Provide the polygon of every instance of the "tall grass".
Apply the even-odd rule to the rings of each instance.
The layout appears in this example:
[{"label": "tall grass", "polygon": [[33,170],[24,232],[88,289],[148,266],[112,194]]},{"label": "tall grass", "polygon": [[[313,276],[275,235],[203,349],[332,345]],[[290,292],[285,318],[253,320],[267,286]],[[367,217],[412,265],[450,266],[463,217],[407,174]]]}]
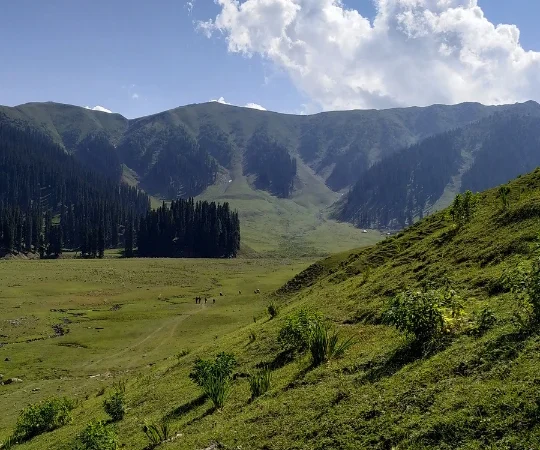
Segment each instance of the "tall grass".
[{"label": "tall grass", "polygon": [[344,340],[340,340],[339,336],[336,330],[331,328],[323,322],[317,322],[314,326],[310,337],[309,348],[311,355],[313,366],[317,366],[332,359],[341,357],[354,343],[353,338],[351,338]]},{"label": "tall grass", "polygon": [[249,381],[251,393],[251,401],[267,392],[270,388],[271,384],[271,371],[269,367],[265,367],[259,371],[259,372],[249,375]]},{"label": "tall grass", "polygon": [[157,423],[144,423],[143,430],[149,442],[148,448],[154,448],[171,438],[170,426],[168,420],[162,420]]}]

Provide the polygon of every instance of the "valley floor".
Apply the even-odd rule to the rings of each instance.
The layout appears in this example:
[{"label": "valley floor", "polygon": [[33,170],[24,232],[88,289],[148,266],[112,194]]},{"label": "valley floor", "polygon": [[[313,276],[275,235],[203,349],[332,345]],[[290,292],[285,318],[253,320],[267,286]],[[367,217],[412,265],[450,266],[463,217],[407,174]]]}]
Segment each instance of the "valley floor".
[{"label": "valley floor", "polygon": [[[0,371],[4,379],[19,378],[23,383],[0,386],[0,404],[9,411],[0,415],[0,442],[10,434],[20,410],[29,404],[54,395],[66,395],[83,401],[84,408],[78,408],[73,425],[35,439],[19,448],[60,449],[59,439],[67,447],[81,426],[96,415],[102,400],[95,394],[119,379],[150,380],[164,369],[178,365],[177,355],[203,347],[213,348],[225,335],[265,316],[267,295],[308,265],[313,260],[255,259],[217,260],[145,259],[114,259],[92,260],[65,259],[54,261],[0,261],[1,284],[0,293]],[[178,405],[165,395],[159,407],[145,413],[139,409],[130,427],[138,428],[144,418],[141,414],[160,414]],[[137,431],[127,448],[143,448],[141,436]],[[142,382],[138,390],[153,397],[151,383]],[[195,296],[203,297],[202,304],[195,304]],[[260,288],[260,296],[253,292]]]}]

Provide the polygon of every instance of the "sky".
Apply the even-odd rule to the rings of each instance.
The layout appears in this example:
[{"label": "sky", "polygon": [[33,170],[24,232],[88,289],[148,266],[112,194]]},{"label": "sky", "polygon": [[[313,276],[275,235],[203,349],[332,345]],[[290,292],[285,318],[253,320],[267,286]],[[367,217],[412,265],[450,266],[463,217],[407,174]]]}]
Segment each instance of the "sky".
[{"label": "sky", "polygon": [[211,100],[287,113],[308,114],[325,110],[382,108],[473,101],[494,104],[540,99],[540,28],[536,23],[540,13],[540,0],[328,0],[156,0],[152,2],[139,0],[46,0],[0,1],[0,104],[11,106],[34,101],[54,101],[121,113],[131,119],[184,105]]}]

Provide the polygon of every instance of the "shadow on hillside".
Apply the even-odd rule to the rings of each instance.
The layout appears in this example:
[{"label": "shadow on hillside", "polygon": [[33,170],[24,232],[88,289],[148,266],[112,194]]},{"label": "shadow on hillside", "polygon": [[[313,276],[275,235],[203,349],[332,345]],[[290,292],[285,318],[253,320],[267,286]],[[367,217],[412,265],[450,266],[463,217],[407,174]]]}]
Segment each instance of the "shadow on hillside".
[{"label": "shadow on hillside", "polygon": [[273,370],[278,369],[283,367],[287,364],[293,361],[294,357],[294,350],[284,350],[276,355],[274,359],[270,361],[264,361],[256,365],[256,368],[261,369],[267,367]]},{"label": "shadow on hillside", "polygon": [[204,404],[208,398],[204,394],[174,409],[168,413],[165,417],[167,419],[174,419],[178,418],[183,415]]}]

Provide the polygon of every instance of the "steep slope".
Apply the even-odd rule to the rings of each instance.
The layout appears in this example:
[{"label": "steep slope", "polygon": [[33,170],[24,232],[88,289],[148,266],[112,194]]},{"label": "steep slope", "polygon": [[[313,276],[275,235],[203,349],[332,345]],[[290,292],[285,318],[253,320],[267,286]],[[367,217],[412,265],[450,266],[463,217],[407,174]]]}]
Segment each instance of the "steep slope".
[{"label": "steep slope", "polygon": [[[540,442],[538,379],[540,338],[537,326],[529,326],[516,320],[516,313],[524,314],[519,298],[507,290],[503,275],[520,263],[527,267],[538,254],[538,225],[540,217],[540,170],[510,182],[506,208],[495,189],[480,194],[471,220],[458,228],[447,209],[433,215],[374,246],[339,254],[315,263],[288,282],[270,298],[279,306],[279,316],[272,320],[261,320],[212,340],[210,335],[201,347],[175,361],[159,360],[149,369],[131,369],[125,394],[130,410],[116,428],[126,448],[143,448],[146,442],[139,425],[144,418],[169,420],[171,429],[179,431],[179,436],[162,448],[181,449],[201,449],[210,447],[229,449],[426,449],[537,448]],[[419,290],[430,287],[451,287],[462,297],[463,314],[451,332],[425,354],[415,352],[410,340],[380,320],[390,298],[407,289]],[[323,313],[344,337],[353,337],[354,345],[340,358],[313,368],[308,353],[284,359],[277,336],[287,314],[307,307]],[[222,351],[234,353],[238,363],[224,408],[216,411],[187,376],[198,357],[210,358]],[[59,441],[67,445],[90,418],[101,417],[101,397],[87,396],[77,414],[78,424],[34,438],[20,449],[59,448]],[[271,389],[265,394],[251,401],[247,376],[265,365],[271,367]],[[181,350],[183,341],[170,346],[171,355]]]},{"label": "steep slope", "polygon": [[528,172],[540,165],[540,108],[534,103],[525,115],[497,114],[465,127],[428,138],[376,164],[363,174],[345,198],[337,206],[337,217],[364,227],[388,227],[399,228],[412,223],[415,219],[435,210],[448,206],[455,194],[467,190],[477,192],[508,181],[520,174]]}]

